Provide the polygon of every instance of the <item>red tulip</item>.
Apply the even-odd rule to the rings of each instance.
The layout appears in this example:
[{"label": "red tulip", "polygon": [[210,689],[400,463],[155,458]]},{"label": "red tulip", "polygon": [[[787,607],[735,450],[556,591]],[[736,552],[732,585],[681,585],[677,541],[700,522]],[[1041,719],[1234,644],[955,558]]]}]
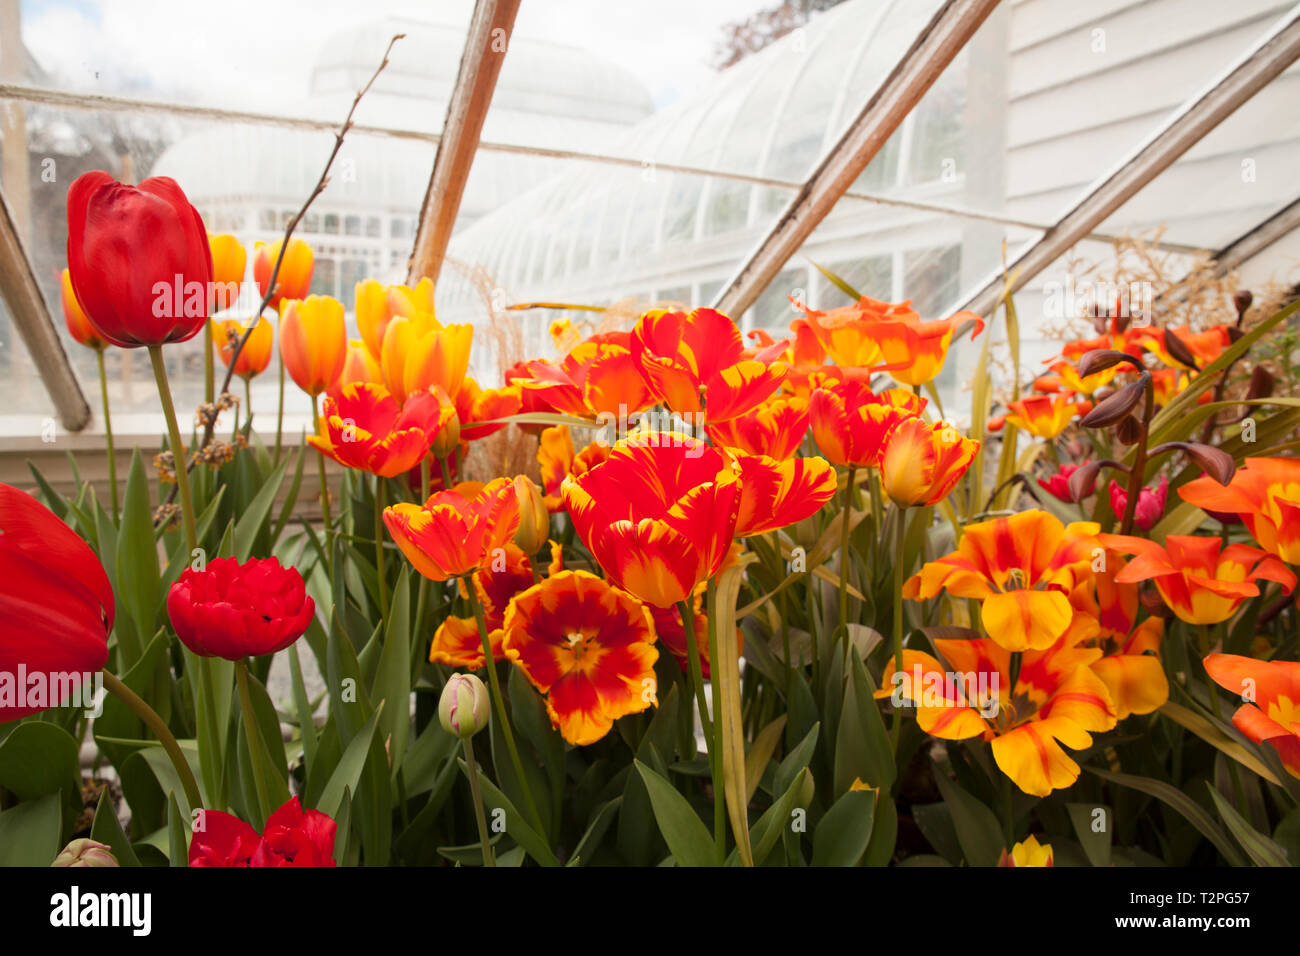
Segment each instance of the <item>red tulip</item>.
[{"label": "red tulip", "polygon": [[[108,577],[92,549],[62,521],[30,495],[8,485],[0,484],[0,674],[82,675],[103,669],[108,657],[107,639],[113,623],[115,603]],[[0,723],[16,720],[62,702],[50,699],[45,706],[25,706],[26,687],[16,688],[22,696],[6,702],[4,687],[0,683]]]},{"label": "red tulip", "polygon": [[92,326],[109,342],[124,347],[154,346],[189,339],[201,329],[209,314],[213,289],[213,265],[206,230],[199,215],[174,180],[163,176],[147,179],[137,187],[118,183],[103,171],[91,171],[76,179],[67,195],[69,237],[67,243],[68,266],[75,294]]},{"label": "red tulip", "polygon": [[[1061,465],[1058,470],[1047,479],[1037,479],[1037,484],[1054,497],[1067,504],[1074,503],[1074,498],[1069,486],[1069,478],[1081,466],[1090,463],[1086,460],[1079,464],[1073,464]],[[1122,510],[1118,513],[1122,515]]]},{"label": "red tulip", "polygon": [[231,557],[211,560],[203,571],[185,569],[166,598],[169,616],[180,640],[196,655],[234,660],[273,653],[289,646],[305,632],[316,609],[296,568],[283,568],[275,557],[264,559],[252,559],[241,564]]},{"label": "red tulip", "polygon": [[[1141,530],[1150,530],[1163,515],[1166,503],[1168,490],[1168,476],[1162,476],[1159,485],[1155,487],[1144,487],[1139,490],[1138,501],[1135,510],[1135,523]],[[1128,497],[1127,489],[1112,480],[1109,486],[1109,493],[1112,510],[1116,516],[1122,518],[1126,512]]]},{"label": "red tulip", "polygon": [[335,821],[323,812],[313,809],[303,810],[296,795],[272,814],[260,836],[252,826],[232,815],[220,811],[203,810],[195,828],[189,851],[188,862],[190,867],[250,867],[301,866],[336,867],[333,852],[337,828]]}]

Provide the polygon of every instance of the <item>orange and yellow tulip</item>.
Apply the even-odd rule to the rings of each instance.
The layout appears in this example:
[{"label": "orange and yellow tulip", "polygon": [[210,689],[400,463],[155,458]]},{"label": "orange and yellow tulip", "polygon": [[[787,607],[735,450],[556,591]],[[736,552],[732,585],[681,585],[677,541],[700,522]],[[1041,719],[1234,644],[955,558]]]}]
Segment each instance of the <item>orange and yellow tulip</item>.
[{"label": "orange and yellow tulip", "polygon": [[1234,714],[1232,720],[1235,727],[1255,743],[1266,743],[1276,750],[1286,772],[1300,779],[1300,663],[1289,661],[1261,661],[1231,654],[1212,654],[1203,659],[1206,672],[1219,685],[1240,696],[1244,703]]},{"label": "orange and yellow tulip", "polygon": [[432,281],[425,276],[414,288],[403,285],[385,285],[374,279],[367,279],[355,284],[355,311],[357,323],[364,344],[376,361],[381,357],[384,336],[388,325],[396,317],[412,317],[418,314],[432,314],[434,310],[434,291]]},{"label": "orange and yellow tulip", "polygon": [[631,352],[652,395],[674,412],[695,415],[706,412],[707,422],[718,423],[738,417],[770,397],[785,380],[787,368],[783,362],[768,362],[744,358],[745,351],[739,329],[730,318],[712,309],[701,308],[688,313],[655,310],[643,314],[631,334]]},{"label": "orange and yellow tulip", "polygon": [[1005,417],[1006,421],[1037,437],[1047,440],[1054,439],[1064,431],[1078,411],[1078,403],[1071,395],[1036,395],[1008,403],[1008,411]]},{"label": "orange and yellow tulip", "polygon": [[1162,363],[1172,368],[1187,370],[1193,367],[1173,355],[1167,340],[1168,333],[1174,334],[1202,367],[1214,361],[1232,342],[1228,325],[1218,325],[1201,332],[1194,332],[1187,326],[1172,329],[1148,328],[1138,329],[1130,333],[1134,342],[1157,356]]},{"label": "orange and yellow tulip", "polygon": [[1054,867],[1053,851],[1050,844],[1040,844],[1034,835],[1030,835],[1026,840],[1016,843],[1009,852],[1003,849],[998,862],[998,867]]},{"label": "orange and yellow tulip", "polygon": [[[273,329],[269,320],[259,316],[251,334],[240,350],[233,373],[249,380],[264,371],[269,364],[273,346]],[[223,364],[228,367],[236,346],[246,332],[246,327],[236,320],[212,320],[212,336]]]},{"label": "orange and yellow tulip", "polygon": [[[504,654],[503,646],[505,613],[512,598],[533,585],[531,564],[527,555],[513,542],[504,544],[504,553],[486,567],[475,571],[470,579],[483,612],[494,660],[501,660]],[[483,666],[485,659],[480,635],[475,617],[448,617],[436,630],[428,657],[430,662],[477,670]],[[465,594],[465,584],[462,578],[459,589]]]},{"label": "orange and yellow tulip", "polygon": [[[1062,389],[1081,395],[1092,395],[1100,388],[1111,383],[1120,372],[1126,370],[1129,366],[1117,364],[1089,375],[1085,378],[1080,376],[1075,365],[1068,362],[1059,362],[1050,367]],[[1038,388],[1038,381],[1035,381],[1035,389],[1046,392],[1050,390]]]},{"label": "orange and yellow tulip", "polygon": [[624,418],[650,407],[655,400],[645,383],[632,356],[629,333],[611,332],[594,335],[570,348],[559,365],[546,360],[536,360],[526,364],[529,377],[520,381],[527,395],[540,402],[544,409],[585,419]]},{"label": "orange and yellow tulip", "polygon": [[285,368],[298,386],[309,395],[316,396],[331,389],[340,377],[347,352],[346,330],[343,304],[329,296],[312,295],[302,300],[285,298],[280,305],[280,352]]},{"label": "orange and yellow tulip", "polygon": [[65,267],[61,275],[61,299],[66,325],[73,339],[82,345],[100,351],[110,344],[99,334],[91,324],[77,299],[71,284],[70,272]]},{"label": "orange and yellow tulip", "polygon": [[348,340],[343,364],[339,377],[329,390],[329,394],[337,394],[342,386],[353,383],[368,383],[384,386],[383,374],[377,361],[361,339]]},{"label": "orange and yellow tulip", "polygon": [[1111,730],[1118,721],[1106,686],[1090,667],[1102,654],[1101,650],[1076,646],[1063,639],[1041,649],[1024,651],[1014,683],[1011,674],[1011,651],[991,639],[932,641],[943,662],[920,650],[904,649],[902,670],[896,670],[892,656],[884,668],[894,685],[878,691],[876,697],[900,696],[914,703],[919,727],[931,736],[955,741],[979,736],[991,742],[992,755],[999,768],[1025,793],[1042,797],[1076,782],[1081,768],[1063,749],[1081,750],[1092,745],[1092,734]]},{"label": "orange and yellow tulip", "polygon": [[1041,650],[1051,646],[1069,632],[1076,613],[1068,596],[1083,577],[1090,574],[1100,526],[1093,522],[1076,522],[1067,526],[1051,514],[1035,510],[965,526],[957,551],[926,565],[904,584],[903,596],[913,600],[929,599],[944,590],[953,597],[981,601],[981,621],[992,640],[1009,651]]},{"label": "orange and yellow tulip", "polygon": [[779,460],[789,459],[797,453],[809,426],[808,402],[802,398],[786,396],[772,399],[737,417],[724,422],[707,424],[707,433],[716,445],[740,451],[752,455],[766,455]]},{"label": "orange and yellow tulip", "polygon": [[395,316],[385,327],[379,355],[380,366],[388,389],[400,400],[410,393],[437,386],[455,400],[465,380],[473,335],[473,326],[467,324],[443,326],[430,312],[420,312],[410,316]]},{"label": "orange and yellow tulip", "polygon": [[246,269],[246,251],[235,236],[228,234],[208,235],[213,267],[213,297],[212,310],[219,311],[229,308],[235,303],[239,296]]},{"label": "orange and yellow tulip", "polygon": [[668,608],[688,598],[697,585],[717,573],[726,559],[735,529],[740,496],[739,478],[718,451],[693,438],[675,434],[657,433],[634,437],[612,448],[606,461],[582,475],[568,475],[561,484],[562,498],[578,535],[614,583],[655,607]]},{"label": "orange and yellow tulip", "polygon": [[342,387],[336,396],[327,396],[320,424],[320,434],[308,437],[309,444],[340,464],[384,477],[395,477],[411,470],[428,454],[431,445],[455,409],[448,400],[432,391],[415,392],[401,405],[381,386],[368,383],[352,383]]},{"label": "orange and yellow tulip", "polygon": [[1211,512],[1239,515],[1260,547],[1290,564],[1300,565],[1300,458],[1245,458],[1244,466],[1237,471],[1226,487],[1208,475],[1192,481],[1180,488],[1179,493],[1185,501]]},{"label": "orange and yellow tulip", "polygon": [[1167,535],[1164,547],[1148,539],[1103,533],[1098,539],[1102,546],[1136,556],[1114,578],[1119,583],[1152,581],[1167,605],[1181,620],[1198,625],[1215,625],[1230,618],[1246,599],[1260,595],[1259,580],[1270,580],[1281,584],[1285,593],[1290,593],[1296,584],[1296,576],[1276,557],[1256,548],[1241,544],[1224,545],[1218,537]]},{"label": "orange and yellow tulip", "polygon": [[654,664],[659,657],[650,612],[641,602],[585,571],[562,571],[514,597],[505,615],[503,649],[546,700],[547,712],[564,739],[575,746],[591,745],[605,736],[618,718],[648,709],[656,701]]},{"label": "orange and yellow tulip", "polygon": [[734,455],[736,472],[739,476],[741,489],[734,532],[736,537],[749,537],[785,527],[810,517],[834,496],[837,488],[835,468],[824,459],[814,456],[781,461],[765,455],[742,455]]},{"label": "orange and yellow tulip", "polygon": [[980,448],[980,442],[960,435],[954,427],[943,422],[928,423],[917,417],[910,417],[897,424],[887,435],[880,461],[881,486],[887,496],[899,507],[935,505],[949,494],[969,468]]},{"label": "orange and yellow tulip", "polygon": [[[310,246],[303,239],[293,238],[286,249],[276,279],[275,289],[267,304],[270,308],[279,309],[284,301],[307,298],[310,290],[314,263],[314,255]],[[254,279],[262,296],[266,298],[271,274],[283,245],[283,239],[270,244],[260,241],[255,243],[253,267]]]},{"label": "orange and yellow tulip", "polygon": [[586,473],[609,457],[610,447],[608,443],[594,441],[576,453],[568,426],[553,426],[545,429],[542,433],[537,454],[547,506],[551,512],[563,510],[561,487],[565,477],[572,475],[577,477]]},{"label": "orange and yellow tulip", "polygon": [[384,523],[396,543],[418,572],[430,580],[441,581],[467,574],[490,565],[498,551],[503,554],[506,544],[511,542],[519,522],[518,500],[511,479],[500,477],[488,483],[469,498],[460,492],[466,487],[435,493],[422,505],[401,503],[388,507],[383,514]]},{"label": "orange and yellow tulip", "polygon": [[508,385],[502,388],[481,389],[474,378],[466,376],[454,400],[460,424],[460,438],[467,442],[484,438],[506,427],[508,423],[498,420],[520,413],[522,388],[519,384]]},{"label": "orange and yellow tulip", "polygon": [[878,395],[870,389],[865,379],[844,379],[816,387],[809,401],[809,418],[813,434],[819,448],[829,461],[840,466],[879,467],[886,440],[895,426],[905,419],[919,416],[927,400],[903,389],[892,389]]}]

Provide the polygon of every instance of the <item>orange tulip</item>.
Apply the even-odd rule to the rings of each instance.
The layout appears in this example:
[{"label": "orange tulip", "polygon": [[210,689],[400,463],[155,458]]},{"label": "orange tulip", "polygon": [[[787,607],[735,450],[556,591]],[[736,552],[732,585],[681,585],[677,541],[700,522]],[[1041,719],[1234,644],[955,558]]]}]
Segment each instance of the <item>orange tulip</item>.
[{"label": "orange tulip", "polygon": [[809,401],[809,417],[814,437],[820,450],[832,463],[843,466],[879,467],[886,439],[895,426],[905,419],[920,416],[927,400],[903,389],[891,389],[879,395],[872,392],[865,379],[847,379],[816,387]]},{"label": "orange tulip", "polygon": [[[271,323],[264,317],[258,317],[251,334],[240,351],[235,365],[234,374],[250,379],[264,371],[269,364],[273,345],[273,331]],[[212,320],[212,337],[224,365],[228,367],[236,346],[246,332],[246,327],[234,320]]]},{"label": "orange tulip", "polygon": [[213,311],[220,311],[231,307],[238,299],[246,268],[246,251],[235,236],[228,234],[209,235],[208,239],[212,256],[213,270]]},{"label": "orange tulip", "polygon": [[[306,299],[310,290],[314,263],[314,255],[310,246],[303,239],[293,238],[285,251],[276,280],[275,290],[268,302],[270,308],[279,309],[284,301],[294,299]],[[266,298],[271,274],[283,244],[283,239],[270,244],[260,241],[255,243],[253,268],[254,278],[261,295]]]},{"label": "orange tulip", "polygon": [[936,504],[948,495],[969,468],[980,448],[980,442],[960,435],[952,425],[941,422],[930,424],[917,417],[910,417],[897,424],[887,437],[880,461],[881,484],[886,495],[900,507]]},{"label": "orange tulip", "polygon": [[382,372],[377,361],[361,339],[348,341],[343,364],[339,377],[327,393],[337,395],[342,386],[351,383],[368,383],[383,386],[384,382]]},{"label": "orange tulip", "polygon": [[382,344],[388,325],[394,318],[415,316],[419,314],[433,315],[434,309],[434,290],[432,281],[426,276],[413,288],[403,285],[384,285],[374,279],[367,279],[355,284],[355,314],[362,341],[377,362],[382,354]]},{"label": "orange tulip", "polygon": [[1063,749],[1081,750],[1092,745],[1092,734],[1111,730],[1118,722],[1108,690],[1090,666],[1102,655],[1100,650],[1075,646],[1062,639],[1044,648],[1024,651],[1015,681],[1011,675],[1009,648],[989,639],[965,640],[937,639],[932,642],[943,662],[926,652],[904,649],[901,669],[896,668],[892,656],[884,668],[894,685],[878,691],[875,696],[912,701],[920,728],[932,736],[955,741],[979,736],[991,742],[992,755],[1000,770],[1027,794],[1044,797],[1054,790],[1069,787],[1078,779],[1080,767]]},{"label": "orange tulip", "polygon": [[652,395],[675,412],[696,415],[707,410],[707,420],[715,424],[740,416],[771,396],[786,378],[786,364],[744,358],[744,347],[738,327],[730,318],[712,309],[703,308],[687,313],[658,310],[643,313],[631,335],[631,352]]},{"label": "orange tulip", "polygon": [[793,458],[782,461],[765,455],[742,455],[735,455],[735,466],[740,479],[741,490],[734,533],[736,537],[749,537],[781,528],[810,517],[833,497],[837,489],[837,480],[834,466],[820,457]]},{"label": "orange tulip", "polygon": [[1244,702],[1232,717],[1233,725],[1255,743],[1266,743],[1276,749],[1286,772],[1300,779],[1300,663],[1289,661],[1260,661],[1231,654],[1211,654],[1204,659],[1205,670],[1215,682],[1240,697]]},{"label": "orange tulip", "polygon": [[386,324],[378,357],[387,387],[400,401],[409,393],[437,386],[455,400],[465,380],[473,335],[473,326],[468,324],[444,326],[436,320],[431,312],[419,312],[410,316],[396,316]]},{"label": "orange tulip", "polygon": [[66,325],[73,339],[82,345],[101,352],[109,343],[103,339],[90,323],[78,301],[72,287],[69,270],[65,268],[61,276],[61,299]]},{"label": "orange tulip", "polygon": [[[1191,383],[1188,376],[1183,370],[1175,368],[1151,369],[1155,406],[1166,406]],[[1203,404],[1214,400],[1214,389],[1208,389],[1201,392],[1197,399],[1197,404]]]},{"label": "orange tulip", "polygon": [[1181,487],[1179,493],[1185,501],[1209,511],[1240,516],[1261,548],[1294,565],[1300,565],[1300,459],[1276,458],[1247,458],[1243,467],[1236,471],[1230,483],[1225,487],[1209,476],[1203,476]]},{"label": "orange tulip", "polygon": [[595,575],[581,571],[563,571],[514,597],[506,614],[503,647],[508,658],[516,664],[545,699],[550,720],[567,742],[576,746],[591,745],[605,736],[618,718],[646,710],[655,702],[657,648],[650,612],[639,600],[614,588]]},{"label": "orange tulip", "polygon": [[482,567],[489,567],[499,548],[501,554],[513,537],[519,522],[518,501],[510,479],[502,477],[493,480],[470,498],[457,491],[444,491],[434,494],[422,505],[399,503],[384,510],[384,522],[396,543],[418,572],[431,580],[440,581],[470,573]]},{"label": "orange tulip", "polygon": [[[460,424],[460,438],[467,442],[484,438],[506,427],[508,423],[496,421],[520,413],[522,387],[516,384],[497,389],[481,390],[474,378],[467,376],[454,400]],[[491,420],[494,424],[482,424]]]},{"label": "orange tulip", "polygon": [[384,477],[395,477],[411,470],[426,456],[432,443],[455,409],[448,400],[432,391],[414,393],[401,405],[381,386],[368,383],[352,383],[342,387],[337,396],[326,396],[319,434],[308,437],[309,443],[340,464]]},{"label": "orange tulip", "polygon": [[535,360],[525,365],[530,378],[520,380],[526,395],[533,397],[547,410],[589,419],[626,417],[650,407],[655,401],[640,374],[631,354],[629,333],[614,332],[597,334],[575,345],[558,365],[545,360]]},{"label": "orange tulip", "polygon": [[1171,333],[1177,336],[1201,367],[1210,364],[1231,344],[1231,335],[1227,325],[1218,325],[1201,332],[1194,332],[1187,326],[1171,329],[1149,328],[1138,329],[1131,333],[1134,342],[1156,355],[1166,366],[1187,370],[1193,367],[1172,354],[1166,337]]},{"label": "orange tulip", "polygon": [[553,512],[563,510],[561,487],[565,477],[572,475],[576,477],[583,475],[608,458],[610,447],[608,443],[593,441],[580,452],[576,452],[568,426],[554,426],[545,429],[542,433],[537,454],[548,511]]},{"label": "orange tulip", "polygon": [[740,495],[739,482],[732,468],[716,450],[690,437],[664,433],[633,437],[611,449],[608,460],[582,475],[565,477],[561,487],[563,501],[576,532],[614,583],[650,604],[666,609],[686,599],[698,584],[717,574],[727,556],[735,528]]},{"label": "orange tulip", "polygon": [[904,584],[903,596],[916,601],[931,598],[943,591],[956,598],[971,598],[981,602],[981,620],[990,638],[1009,651],[1043,650],[1062,638],[1070,629],[1076,614],[1068,596],[1079,581],[1091,573],[1099,524],[1079,521],[1066,526],[1052,514],[1034,510],[965,526],[957,551],[927,564]]},{"label": "orange tulip", "polygon": [[[506,610],[512,598],[534,584],[529,557],[513,541],[504,544],[504,551],[486,567],[474,572],[470,580],[483,611],[494,661],[503,658],[504,621]],[[430,662],[477,670],[483,666],[485,659],[480,635],[475,617],[449,617],[437,628],[428,657]],[[465,594],[465,585],[462,578],[460,589]]]},{"label": "orange tulip", "polygon": [[1080,376],[1075,365],[1068,362],[1059,362],[1050,367],[1052,372],[1058,377],[1060,386],[1068,391],[1082,395],[1091,395],[1100,388],[1111,383],[1120,372],[1131,368],[1125,364],[1117,364],[1094,373],[1085,378]]},{"label": "orange tulip", "polygon": [[920,316],[910,308],[910,300],[895,305],[865,296],[856,303],[826,311],[813,310],[796,303],[804,311],[809,328],[828,355],[838,365],[844,367],[866,367],[878,365],[882,358],[882,351],[871,327],[876,322],[889,320],[918,321]]},{"label": "orange tulip", "polygon": [[779,397],[770,400],[731,420],[707,425],[707,433],[716,445],[733,449],[752,455],[766,455],[779,460],[789,459],[796,454],[808,430],[809,422],[808,401],[797,397]]},{"label": "orange tulip", "polygon": [[1167,535],[1164,547],[1146,539],[1130,536],[1103,534],[1097,537],[1103,546],[1136,556],[1114,579],[1120,583],[1152,580],[1167,605],[1181,619],[1191,624],[1212,625],[1229,619],[1245,600],[1260,595],[1259,580],[1269,580],[1279,583],[1288,594],[1295,588],[1296,576],[1277,558],[1261,550],[1240,544],[1224,545],[1220,538],[1174,535]]},{"label": "orange tulip", "polygon": [[1053,439],[1064,431],[1078,411],[1078,404],[1071,395],[1063,394],[1054,396],[1036,395],[1008,403],[1008,411],[1005,417],[1006,421],[1037,437],[1047,440]]},{"label": "orange tulip", "polygon": [[1031,834],[1026,840],[1015,844],[1010,853],[1004,848],[1001,852],[998,867],[1054,867],[1053,851],[1050,844],[1040,844],[1035,836]]},{"label": "orange tulip", "polygon": [[347,352],[346,330],[343,305],[337,300],[327,296],[313,295],[302,300],[285,298],[280,305],[280,348],[282,361],[296,384],[309,395],[316,396],[332,388],[340,377]]}]

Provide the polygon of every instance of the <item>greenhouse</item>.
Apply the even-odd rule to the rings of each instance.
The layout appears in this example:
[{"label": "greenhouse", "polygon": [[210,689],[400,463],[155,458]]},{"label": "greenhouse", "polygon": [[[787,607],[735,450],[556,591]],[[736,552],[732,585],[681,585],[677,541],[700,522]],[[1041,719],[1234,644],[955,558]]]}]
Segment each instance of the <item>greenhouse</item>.
[{"label": "greenhouse", "polygon": [[[0,0],[0,624],[0,867],[865,867],[1242,868],[1300,863],[1300,41],[1300,5],[1278,0],[656,0],[474,0],[191,4],[148,0]],[[1172,916],[1128,884],[1102,920]],[[86,909],[65,879],[39,917],[71,927]],[[1250,926],[1246,899],[1220,893],[1213,926]]]}]

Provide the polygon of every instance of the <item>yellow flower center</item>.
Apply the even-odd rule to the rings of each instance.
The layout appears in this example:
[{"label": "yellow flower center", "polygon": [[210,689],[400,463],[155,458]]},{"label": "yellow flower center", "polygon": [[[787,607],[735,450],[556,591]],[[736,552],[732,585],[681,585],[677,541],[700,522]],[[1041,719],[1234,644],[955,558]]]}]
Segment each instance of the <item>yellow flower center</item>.
[{"label": "yellow flower center", "polygon": [[1267,716],[1280,725],[1295,730],[1300,727],[1300,701],[1294,701],[1285,695],[1280,695],[1275,699],[1267,703]]}]

